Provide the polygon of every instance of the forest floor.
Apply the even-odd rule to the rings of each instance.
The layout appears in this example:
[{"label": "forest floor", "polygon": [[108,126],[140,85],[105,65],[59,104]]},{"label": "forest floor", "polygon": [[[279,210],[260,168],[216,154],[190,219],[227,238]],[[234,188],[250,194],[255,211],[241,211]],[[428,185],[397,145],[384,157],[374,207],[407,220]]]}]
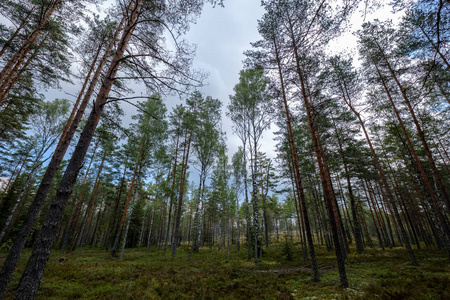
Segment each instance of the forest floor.
[{"label": "forest floor", "polygon": [[[231,258],[227,263],[227,252],[225,248],[218,252],[215,246],[211,254],[210,248],[201,248],[199,253],[194,253],[193,259],[189,260],[189,246],[183,246],[177,250],[177,257],[172,260],[169,249],[166,256],[157,250],[137,249],[126,249],[123,260],[111,258],[108,253],[97,250],[86,250],[63,253],[54,250],[47,266],[37,299],[450,299],[450,261],[445,253],[431,248],[416,251],[420,266],[412,266],[405,249],[401,248],[388,249],[384,251],[368,249],[366,254],[359,255],[353,250],[346,262],[347,272],[350,288],[344,289],[340,288],[335,256],[323,248],[316,247],[321,276],[321,282],[312,282],[309,261],[303,261],[298,243],[292,246],[293,254],[292,260],[286,259],[285,243],[271,244],[268,249],[264,249],[263,260],[257,265],[252,261],[247,259],[247,248],[243,247],[237,252],[236,245],[232,245]],[[6,299],[11,299],[30,251],[23,256],[11,283]],[[0,253],[0,264],[4,261],[6,253]]]}]

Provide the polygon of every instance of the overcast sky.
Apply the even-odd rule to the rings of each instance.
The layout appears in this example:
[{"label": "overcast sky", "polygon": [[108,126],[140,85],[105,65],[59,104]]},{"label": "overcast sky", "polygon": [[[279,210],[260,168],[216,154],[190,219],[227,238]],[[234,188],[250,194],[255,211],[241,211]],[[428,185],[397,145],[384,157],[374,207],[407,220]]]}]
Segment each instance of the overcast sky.
[{"label": "overcast sky", "polygon": [[[217,98],[223,102],[222,113],[223,130],[226,134],[230,157],[242,143],[238,137],[232,134],[232,125],[230,120],[225,116],[226,108],[229,102],[229,95],[233,95],[233,88],[238,83],[240,71],[243,67],[244,51],[250,49],[250,43],[260,39],[257,29],[257,20],[261,18],[264,12],[260,5],[260,0],[226,0],[224,8],[218,7],[212,8],[211,5],[206,5],[197,24],[193,25],[186,38],[190,42],[197,45],[197,53],[194,63],[194,68],[200,68],[210,73],[207,80],[209,84],[201,89],[204,94]],[[262,150],[266,152],[272,152],[273,141],[270,133],[265,133]]]},{"label": "overcast sky", "polygon": [[[222,117],[223,129],[226,133],[230,157],[237,149],[241,142],[237,137],[233,136],[231,121],[224,115],[229,101],[229,95],[233,94],[233,89],[239,78],[239,73],[243,66],[242,62],[244,58],[243,52],[250,48],[250,42],[258,40],[259,36],[257,30],[257,19],[261,18],[263,10],[260,6],[260,0],[225,0],[225,7],[217,6],[213,8],[210,4],[205,5],[200,18],[193,24],[185,38],[189,43],[198,45],[193,68],[204,70],[210,74],[206,81],[207,85],[199,89],[204,95],[219,99],[223,103],[222,110]],[[45,93],[47,99],[67,98],[73,102],[79,88],[79,83],[75,80],[76,85],[68,85],[64,84],[62,90],[50,90]],[[131,121],[131,116],[136,114],[136,108],[124,102],[123,106],[126,116],[123,121],[123,125],[128,125]],[[182,103],[178,97],[168,97],[166,103],[169,113],[175,105]],[[266,133],[264,141],[266,151],[273,152],[273,142],[270,133]],[[145,88],[133,87],[135,93],[145,95]]]},{"label": "overcast sky", "polygon": [[[261,18],[264,12],[260,5],[260,0],[226,0],[224,8],[218,6],[214,8],[209,4],[205,5],[200,18],[192,26],[185,39],[190,42],[197,45],[197,52],[193,67],[202,69],[210,74],[207,80],[207,85],[200,89],[203,94],[221,100],[223,104],[222,111],[222,117],[223,129],[226,133],[229,156],[233,154],[242,143],[232,132],[232,123],[225,115],[229,101],[229,95],[233,95],[233,88],[238,81],[239,73],[243,66],[244,51],[250,49],[250,43],[260,39],[257,29],[257,20]],[[340,40],[333,43],[331,47],[336,51],[355,51],[356,45],[356,40],[350,33],[360,28],[362,22],[376,18],[384,19],[391,17],[389,5],[375,14],[369,15],[363,20],[361,13],[356,12],[351,21],[352,27]],[[267,153],[270,158],[275,156],[274,148],[275,144],[272,133],[276,129],[272,127],[263,137],[261,150]],[[65,93],[75,94],[79,88],[79,84],[71,86],[64,86],[61,91],[51,90],[45,95],[50,99],[58,97],[72,98]],[[131,120],[131,115],[136,114],[136,109],[131,105],[123,104],[124,109],[127,115],[124,119],[124,125],[128,125]],[[166,104],[170,113],[172,107],[182,102],[176,97],[167,98]],[[134,88],[136,93],[145,95],[145,89]]]},{"label": "overcast sky", "polygon": [[[209,5],[206,5],[197,24],[193,25],[186,38],[189,42],[197,44],[197,53],[193,67],[202,69],[211,73],[208,79],[209,85],[201,89],[204,94],[209,95],[222,101],[223,105],[223,129],[227,134],[227,143],[230,157],[242,143],[238,137],[232,134],[232,123],[225,115],[229,101],[229,95],[233,95],[233,88],[238,83],[239,73],[243,66],[242,62],[245,58],[243,52],[251,48],[250,43],[259,40],[260,36],[257,30],[257,20],[261,18],[264,12],[260,5],[261,0],[224,0],[225,8],[217,7],[213,8]],[[335,51],[356,52],[357,41],[352,33],[360,28],[363,22],[377,18],[383,20],[392,18],[390,6],[385,6],[376,12],[364,17],[361,11],[357,11],[351,18],[349,31],[329,46]],[[273,127],[263,135],[261,150],[267,153],[269,157],[275,157],[275,144],[272,133],[277,129]]]}]

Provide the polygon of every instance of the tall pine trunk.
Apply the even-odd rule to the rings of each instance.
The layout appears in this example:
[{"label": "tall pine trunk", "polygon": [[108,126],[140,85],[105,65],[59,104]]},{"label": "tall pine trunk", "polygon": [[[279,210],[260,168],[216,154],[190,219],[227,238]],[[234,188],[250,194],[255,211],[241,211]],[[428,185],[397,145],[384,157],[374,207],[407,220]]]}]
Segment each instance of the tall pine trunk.
[{"label": "tall pine trunk", "polygon": [[[434,177],[438,185],[441,192],[443,198],[447,206],[447,209],[450,210],[450,200],[435,163],[434,159],[430,150],[423,131],[421,127],[408,97],[404,88],[400,82],[398,78],[396,73],[390,64],[389,60],[388,60],[383,51],[379,48],[383,58],[388,67],[390,73],[400,91],[406,105],[407,106],[412,118],[426,155],[430,164],[432,171]],[[450,239],[450,236],[446,237]]]},{"label": "tall pine trunk", "polygon": [[193,132],[191,131],[190,130],[186,152],[185,161],[182,170],[180,185],[178,201],[177,206],[177,214],[175,224],[175,228],[173,236],[172,247],[172,257],[176,257],[176,250],[178,246],[178,241],[179,229],[181,224],[182,206],[183,201],[184,191],[186,176],[187,166],[188,168],[189,155]]},{"label": "tall pine trunk", "polygon": [[417,265],[418,263],[410,244],[409,239],[406,235],[406,231],[405,230],[396,206],[392,192],[378,158],[367,131],[364,123],[360,115],[356,110],[352,104],[346,86],[344,82],[344,88],[343,92],[345,95],[344,100],[349,107],[357,118],[364,133],[364,135],[371,151],[376,166],[379,174],[383,183],[384,188],[387,194],[388,199],[392,207],[393,213],[398,225],[400,229],[400,233],[403,241],[410,256],[411,261],[413,265]]},{"label": "tall pine trunk", "polygon": [[172,180],[172,186],[170,192],[170,201],[169,212],[167,229],[165,238],[164,247],[164,255],[166,255],[167,245],[169,238],[171,220],[171,216],[172,208],[174,200],[174,192],[176,180],[177,163],[179,162],[177,160],[178,156],[179,136],[177,134],[177,138],[175,150],[175,154],[173,171]]},{"label": "tall pine trunk", "polygon": [[446,248],[450,255],[450,227],[448,223],[447,217],[442,213],[442,209],[437,200],[436,195],[433,189],[426,173],[414,147],[399,112],[394,102],[389,89],[377,65],[374,63],[380,80],[385,91],[388,99],[396,116],[400,126],[405,136],[408,145],[410,149],[419,170],[422,178],[428,191],[431,198],[431,203],[437,215],[442,227],[443,231],[444,231],[445,243]]},{"label": "tall pine trunk", "polygon": [[[91,82],[90,86],[83,99],[83,101],[78,109],[73,121],[69,118],[55,151],[42,179],[33,201],[28,211],[28,214],[5,262],[0,273],[0,300],[4,297],[10,279],[19,259],[27,238],[33,227],[35,221],[41,210],[43,204],[47,196],[54,178],[69,146],[78,126],[82,119],[86,107],[89,102],[104,66],[115,43],[115,39],[119,36],[125,18],[124,17],[116,30],[114,38],[110,42]],[[73,110],[71,116],[75,113]],[[89,76],[86,77],[87,81]],[[79,93],[82,94],[83,90]]]},{"label": "tall pine trunk", "polygon": [[247,237],[247,242],[248,258],[250,261],[251,257],[251,240],[250,219],[249,205],[248,198],[248,193],[247,172],[247,168],[246,147],[246,140],[244,140],[243,143],[243,150],[244,156],[243,154],[244,166],[244,185],[245,195],[246,213],[246,217]]},{"label": "tall pine trunk", "polygon": [[341,140],[337,131],[337,128],[334,122],[333,123],[335,129],[336,135],[341,156],[344,167],[345,175],[347,183],[347,188],[349,195],[351,212],[354,235],[357,252],[358,254],[364,253],[364,248],[362,238],[361,228],[357,217],[355,199],[353,192],[353,189],[351,183],[350,176],[348,168],[343,149]]},{"label": "tall pine trunk", "polygon": [[299,208],[302,213],[306,232],[309,251],[311,261],[311,265],[313,276],[313,281],[319,281],[320,279],[313,240],[309,218],[307,209],[302,180],[300,175],[298,158],[292,129],[290,113],[286,95],[282,71],[281,66],[281,60],[279,56],[278,49],[275,37],[273,37],[273,40],[280,81],[282,89],[283,102],[285,110],[287,127],[289,136],[289,141],[292,157],[292,162],[294,170],[295,183],[297,192],[297,199],[299,203]]},{"label": "tall pine trunk", "polygon": [[33,45],[47,24],[51,16],[56,9],[62,2],[62,0],[55,0],[49,4],[51,5],[43,10],[43,14],[36,26],[32,29],[21,45],[17,50],[5,64],[0,72],[0,94],[2,94],[6,86],[13,80],[14,74],[21,65],[30,51],[33,49]]},{"label": "tall pine trunk", "polygon": [[326,159],[320,144],[320,138],[314,123],[313,116],[310,109],[311,104],[308,99],[305,80],[300,64],[299,50],[295,42],[296,40],[291,25],[291,38],[293,42],[292,45],[293,54],[296,62],[296,68],[297,74],[301,87],[301,96],[303,100],[308,120],[308,124],[312,139],[321,178],[326,207],[328,212],[335,250],[340,278],[341,286],[347,289],[348,283],[345,267],[345,255],[343,246],[340,241],[340,231],[339,220],[337,216],[338,213],[331,181],[326,163]]},{"label": "tall pine trunk", "polygon": [[129,228],[131,221],[136,200],[138,196],[137,185],[135,185],[134,194],[133,199],[131,203],[130,208],[127,219],[127,222],[123,236],[121,252],[120,253],[119,259],[121,260],[123,257],[124,251],[126,244]]},{"label": "tall pine trunk", "polygon": [[98,94],[91,113],[81,134],[80,138],[64,174],[43,226],[36,241],[30,258],[20,281],[16,295],[16,299],[34,299],[39,287],[50,253],[53,242],[59,229],[65,207],[74,187],[79,170],[83,163],[87,151],[108,97],[129,41],[137,24],[138,17],[141,9],[143,0],[136,0],[130,2],[129,16],[117,49],[113,57],[110,65]]},{"label": "tall pine trunk", "polygon": [[134,186],[140,165],[141,159],[143,152],[145,143],[145,139],[143,138],[142,138],[134,170],[133,175],[128,194],[124,209],[122,215],[121,221],[120,221],[118,230],[116,234],[115,240],[111,251],[110,254],[113,258],[117,256],[116,252],[119,244],[120,236],[121,236],[124,223],[127,216],[128,209],[132,195]]},{"label": "tall pine trunk", "polygon": [[[250,146],[250,153],[252,153],[251,158],[254,161],[251,161],[252,169],[251,167],[252,173],[252,201],[253,213],[254,247],[254,253],[255,263],[258,263],[258,259],[259,255],[258,248],[259,240],[258,242],[259,226],[259,217],[258,202],[257,195],[258,187],[256,182],[257,172],[257,146],[256,135],[254,131],[253,136],[253,150]],[[252,127],[255,130],[255,126]]]}]

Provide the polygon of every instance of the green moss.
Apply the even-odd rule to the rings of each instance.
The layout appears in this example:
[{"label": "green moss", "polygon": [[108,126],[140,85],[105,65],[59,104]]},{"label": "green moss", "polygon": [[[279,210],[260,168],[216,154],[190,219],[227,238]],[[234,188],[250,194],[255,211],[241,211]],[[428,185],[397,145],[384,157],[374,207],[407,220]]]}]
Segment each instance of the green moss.
[{"label": "green moss", "polygon": [[[405,249],[395,248],[383,252],[368,249],[366,254],[360,255],[353,252],[349,255],[346,265],[350,285],[350,289],[340,289],[335,256],[322,248],[316,247],[321,274],[321,282],[312,282],[309,261],[303,261],[299,244],[293,244],[292,248],[295,254],[292,261],[287,260],[282,254],[284,243],[271,245],[266,251],[262,261],[257,265],[247,259],[246,251],[237,252],[234,248],[231,254],[231,261],[227,262],[227,252],[223,251],[210,253],[209,248],[200,249],[200,253],[194,255],[193,260],[188,258],[189,248],[183,246],[175,259],[153,250],[149,252],[145,249],[127,249],[123,260],[111,258],[108,253],[91,250],[81,252],[65,253],[54,251],[46,269],[37,299],[283,299],[450,299],[450,262],[445,254],[434,249],[416,250],[420,266],[411,266]],[[11,299],[29,253],[27,252],[21,261],[10,286],[12,290],[8,291],[7,299]],[[58,262],[61,257],[66,258],[64,262]],[[1,255],[0,260],[4,259],[7,255]]]}]

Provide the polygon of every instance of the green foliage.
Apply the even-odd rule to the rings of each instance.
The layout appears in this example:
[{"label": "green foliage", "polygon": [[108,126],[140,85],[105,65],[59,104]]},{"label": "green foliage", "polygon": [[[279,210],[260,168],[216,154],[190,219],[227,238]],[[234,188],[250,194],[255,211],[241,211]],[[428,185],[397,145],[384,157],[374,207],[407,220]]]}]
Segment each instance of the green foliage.
[{"label": "green foliage", "polygon": [[[318,248],[317,253],[320,270],[322,274],[321,282],[316,283],[312,282],[309,274],[310,268],[298,255],[288,262],[281,254],[285,243],[271,244],[261,263],[257,266],[247,260],[245,251],[236,252],[236,247],[232,246],[231,261],[226,264],[226,251],[211,252],[205,248],[200,248],[200,252],[194,260],[188,260],[189,248],[184,245],[179,248],[176,259],[169,258],[154,250],[148,252],[143,249],[129,250],[122,261],[111,259],[106,252],[88,251],[62,254],[58,252],[53,253],[43,279],[41,289],[36,299],[236,299],[448,299],[450,295],[450,276],[448,271],[450,264],[445,253],[430,249],[416,251],[421,262],[420,266],[411,266],[405,249],[397,248],[383,252],[370,250],[364,255],[351,254],[347,261],[350,289],[342,289],[338,287],[338,277],[335,259],[323,248]],[[300,244],[292,243],[292,252],[300,251]],[[19,277],[14,277],[10,287],[15,287]],[[20,271],[25,266],[26,260],[22,259],[19,265]],[[12,297],[14,290],[10,290],[6,296],[6,300]],[[5,258],[6,254],[0,254],[0,261]],[[65,260],[60,262],[63,255]]]},{"label": "green foliage", "polygon": [[[26,176],[23,174],[22,175],[11,183],[10,187],[2,200],[2,202],[0,205],[0,228],[4,223],[9,214],[11,208],[19,195],[22,186],[24,182]],[[0,198],[3,193],[3,191],[0,192]]]},{"label": "green foliage", "polygon": [[11,91],[6,99],[0,106],[1,113],[0,132],[0,149],[7,148],[7,150],[19,139],[25,137],[29,124],[29,118],[31,114],[35,113],[37,108],[42,101],[36,94],[36,88],[32,80],[30,72],[22,75],[22,76],[16,85]]},{"label": "green foliage", "polygon": [[282,256],[283,256],[287,259],[285,260],[292,261],[293,259],[293,254],[294,256],[293,249],[292,242],[291,244],[288,240],[287,234],[285,237],[284,235],[284,244],[282,250]]},{"label": "green foliage", "polygon": [[7,241],[0,244],[0,252],[6,252],[6,253],[10,251],[12,247],[13,243],[12,239],[8,239]]}]

